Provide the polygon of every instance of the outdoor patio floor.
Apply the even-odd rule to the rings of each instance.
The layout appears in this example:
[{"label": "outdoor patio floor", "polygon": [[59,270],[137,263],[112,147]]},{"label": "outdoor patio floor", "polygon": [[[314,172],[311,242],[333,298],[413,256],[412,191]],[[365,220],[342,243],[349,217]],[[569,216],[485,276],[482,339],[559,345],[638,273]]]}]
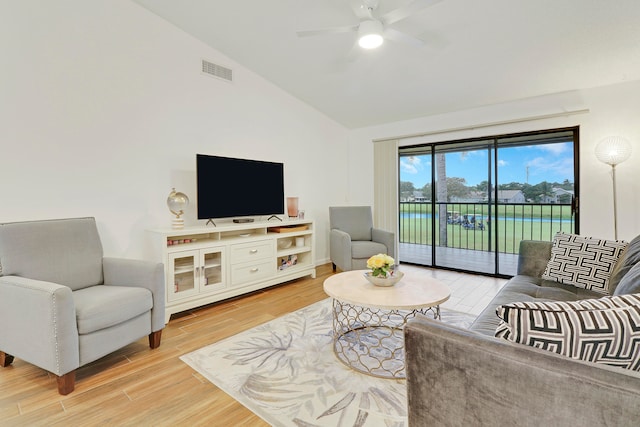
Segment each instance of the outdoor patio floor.
[{"label": "outdoor patio floor", "polygon": [[[495,253],[491,252],[476,250],[436,247],[436,266],[441,267],[452,268],[457,270],[487,274],[495,274]],[[428,266],[432,264],[432,245],[400,243],[398,260],[402,262]],[[511,276],[516,275],[518,258],[518,254],[508,254],[500,253],[498,256],[499,268],[498,273],[502,275]]]},{"label": "outdoor patio floor", "polygon": [[450,298],[440,306],[447,309],[473,314],[477,316],[482,311],[483,311],[508,280],[506,279],[440,269],[427,268],[408,264],[401,265],[401,269],[405,272],[410,272],[415,275],[435,278],[448,286],[451,292]]}]

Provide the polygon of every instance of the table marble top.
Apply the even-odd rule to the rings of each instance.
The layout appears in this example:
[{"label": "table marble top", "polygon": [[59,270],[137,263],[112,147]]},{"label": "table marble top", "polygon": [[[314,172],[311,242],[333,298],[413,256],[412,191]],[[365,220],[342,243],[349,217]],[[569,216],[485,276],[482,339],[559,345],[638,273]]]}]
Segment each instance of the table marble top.
[{"label": "table marble top", "polygon": [[390,287],[381,287],[371,284],[364,276],[368,270],[357,270],[334,274],[325,280],[323,287],[324,291],[331,297],[342,302],[365,307],[385,309],[405,309],[409,310],[437,306],[448,300],[450,296],[450,289],[438,280],[424,276],[418,277],[407,271],[401,281]]}]

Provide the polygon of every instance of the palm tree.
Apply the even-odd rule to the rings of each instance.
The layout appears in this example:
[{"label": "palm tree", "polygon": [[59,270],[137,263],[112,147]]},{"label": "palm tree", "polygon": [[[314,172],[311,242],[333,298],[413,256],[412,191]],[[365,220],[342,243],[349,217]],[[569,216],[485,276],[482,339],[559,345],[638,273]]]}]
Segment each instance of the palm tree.
[{"label": "palm tree", "polygon": [[435,155],[436,159],[437,178],[436,185],[436,199],[438,203],[439,226],[440,246],[447,246],[447,205],[448,199],[447,188],[446,165],[446,161],[445,154],[440,153]]}]

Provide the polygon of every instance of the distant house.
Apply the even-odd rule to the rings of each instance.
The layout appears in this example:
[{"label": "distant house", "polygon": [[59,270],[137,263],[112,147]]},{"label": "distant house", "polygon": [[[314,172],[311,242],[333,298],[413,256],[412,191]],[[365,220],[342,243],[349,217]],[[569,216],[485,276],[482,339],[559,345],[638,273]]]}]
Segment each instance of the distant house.
[{"label": "distant house", "polygon": [[553,188],[553,191],[556,198],[556,203],[570,203],[574,195],[574,191],[566,190],[562,188]]},{"label": "distant house", "polygon": [[464,197],[452,196],[450,199],[451,202],[460,203],[482,203],[487,201],[487,196],[485,192],[477,191],[470,191],[468,195]]},{"label": "distant house", "polygon": [[414,191],[410,194],[403,193],[400,198],[402,203],[403,202],[426,202],[431,201],[426,197],[424,196],[422,191]]},{"label": "distant house", "polygon": [[416,202],[426,202],[430,200],[428,198],[424,196],[422,191],[414,191],[413,196],[413,201]]},{"label": "distant house", "polygon": [[559,188],[553,187],[551,195],[541,195],[540,198],[541,203],[569,203],[575,192]]},{"label": "distant house", "polygon": [[525,203],[525,198],[524,193],[520,190],[498,190],[497,203]]},{"label": "distant house", "polygon": [[[525,203],[525,198],[524,193],[520,190],[498,190],[497,203]],[[488,196],[486,192],[478,191],[473,191],[464,197],[451,197],[451,202],[482,203],[487,202]]]}]

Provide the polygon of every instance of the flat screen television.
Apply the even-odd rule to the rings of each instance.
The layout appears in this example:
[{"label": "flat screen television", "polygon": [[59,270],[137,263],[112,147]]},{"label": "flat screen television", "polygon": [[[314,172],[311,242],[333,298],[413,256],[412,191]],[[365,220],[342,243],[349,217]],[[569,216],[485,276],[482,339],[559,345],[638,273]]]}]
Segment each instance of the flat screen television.
[{"label": "flat screen television", "polygon": [[234,158],[197,154],[196,159],[197,191],[197,213],[198,219],[209,219],[284,214],[284,167],[283,163]]}]

